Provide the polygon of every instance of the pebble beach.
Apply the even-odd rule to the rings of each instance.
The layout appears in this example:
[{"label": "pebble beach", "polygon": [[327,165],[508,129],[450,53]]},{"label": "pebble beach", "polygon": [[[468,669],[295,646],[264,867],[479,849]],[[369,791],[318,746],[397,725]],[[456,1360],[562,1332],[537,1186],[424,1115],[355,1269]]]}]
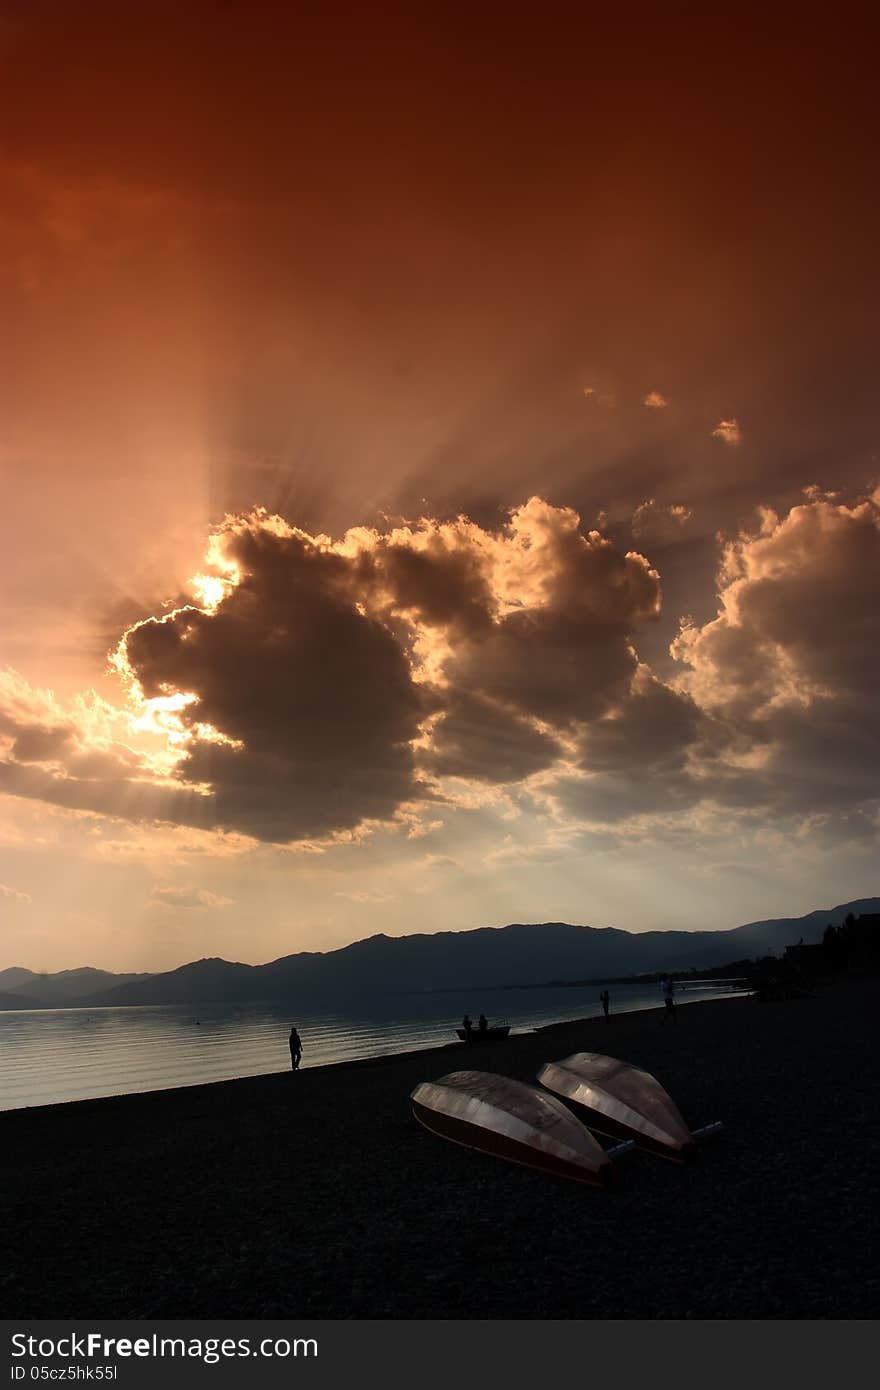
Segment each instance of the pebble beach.
[{"label": "pebble beach", "polygon": [[[8,1112],[0,1115],[0,1182],[4,1196],[0,1259],[0,1302],[6,1318],[700,1318],[868,1318],[879,1312],[872,1183],[880,1114],[876,1033],[877,983],[854,981],[819,990],[812,998],[763,1003],[747,997],[677,1006],[675,1025],[663,1025],[660,1009],[564,1024],[472,1048],[452,1041],[448,1047],[202,1086]],[[692,1127],[720,1119],[725,1127],[690,1168],[638,1153],[619,1159],[614,1187],[607,1192],[542,1174],[445,1143],[412,1119],[408,1095],[417,1083],[466,1066],[532,1081],[541,1064],[579,1050],[606,1052],[652,1072],[666,1086]]]}]

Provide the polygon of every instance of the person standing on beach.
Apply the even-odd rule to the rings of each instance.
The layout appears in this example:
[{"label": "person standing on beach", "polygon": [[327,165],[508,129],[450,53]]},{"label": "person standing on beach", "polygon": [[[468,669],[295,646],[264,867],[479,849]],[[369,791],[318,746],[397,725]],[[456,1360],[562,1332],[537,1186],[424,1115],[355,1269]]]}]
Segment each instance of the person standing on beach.
[{"label": "person standing on beach", "polygon": [[302,1043],[295,1026],[292,1025],[289,1038],[289,1044],[291,1059],[291,1066],[294,1071],[299,1069],[302,1053]]},{"label": "person standing on beach", "polygon": [[665,1008],[665,1013],[663,1019],[664,1025],[671,1016],[673,1023],[677,1022],[675,1011],[674,998],[674,982],[669,974],[664,974],[662,981],[662,991]]},{"label": "person standing on beach", "polygon": [[607,988],[601,992],[599,997],[602,1004],[604,1016],[607,1023],[610,1021],[609,1013],[610,1007],[610,995]]}]

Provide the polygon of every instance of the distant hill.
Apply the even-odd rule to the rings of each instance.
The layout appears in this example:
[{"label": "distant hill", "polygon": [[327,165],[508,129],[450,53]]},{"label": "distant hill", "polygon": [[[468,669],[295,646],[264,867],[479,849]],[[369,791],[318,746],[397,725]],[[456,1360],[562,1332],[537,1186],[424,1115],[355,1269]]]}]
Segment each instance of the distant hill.
[{"label": "distant hill", "polygon": [[151,976],[115,976],[91,969],[39,977],[30,972],[11,990],[0,973],[0,1008],[28,1007],[3,1001],[28,995],[44,1007],[75,1001],[85,1006],[264,1001],[307,1002],[448,989],[465,990],[633,975],[667,969],[706,969],[740,959],[784,950],[786,945],[819,940],[828,922],[837,925],[847,916],[880,911],[880,898],[870,898],[815,911],[800,918],[772,919],[717,932],[654,931],[642,933],[561,923],[523,924],[392,938],[381,933],[328,953],[297,953],[257,967],[213,957],[189,963],[173,971]]},{"label": "distant hill", "polygon": [[805,944],[812,944],[820,940],[827,925],[839,926],[849,913],[858,916],[876,913],[880,908],[880,898],[869,898],[842,905],[830,910],[817,910],[797,919],[775,919],[750,923],[721,934],[735,947],[734,956],[741,955],[749,957],[762,953],[783,952],[786,946],[796,944],[802,937]]},{"label": "distant hill", "polygon": [[25,984],[28,980],[37,978],[36,972],[20,967],[11,967],[0,972],[0,991],[18,987]]},{"label": "distant hill", "polygon": [[20,967],[12,967],[0,973],[0,993],[13,998],[27,997],[32,1003],[0,1004],[0,1008],[59,1007],[130,982],[144,983],[153,977],[148,974],[118,974],[90,967],[85,967],[54,973],[39,974]]},{"label": "distant hill", "polygon": [[38,1001],[30,996],[0,991],[0,1011],[24,1010],[42,1007]]},{"label": "distant hill", "polygon": [[134,980],[90,997],[85,1002],[91,1005],[130,1005],[148,1003],[232,1002],[272,996],[254,990],[253,983],[256,972],[265,968],[230,962],[220,958],[209,958],[186,964],[173,971],[151,977],[145,981]]}]

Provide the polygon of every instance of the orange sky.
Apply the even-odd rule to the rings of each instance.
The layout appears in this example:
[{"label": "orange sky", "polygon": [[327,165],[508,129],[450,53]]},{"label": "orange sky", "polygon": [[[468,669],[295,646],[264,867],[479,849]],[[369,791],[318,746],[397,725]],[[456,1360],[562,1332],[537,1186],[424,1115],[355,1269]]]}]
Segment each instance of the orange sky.
[{"label": "orange sky", "polygon": [[[617,17],[551,7],[530,18],[487,6],[420,15],[407,8],[159,4],[141,12],[37,2],[0,9],[4,121],[0,218],[2,553],[0,665],[9,667],[0,719],[3,964],[153,966],[208,952],[258,959],[368,934],[552,917],[631,927],[725,925],[871,893],[876,756],[868,690],[847,676],[873,638],[877,475],[875,122],[870,47],[857,25],[743,12],[713,18],[653,7]],[[278,666],[259,666],[260,617],[243,619],[247,584],[204,627],[242,635],[237,672],[197,664],[186,675],[247,746],[230,783],[203,751],[169,771],[167,734],[140,731],[105,657],[129,626],[188,598],[213,524],[257,506],[338,545],[353,526],[381,536],[402,519],[432,519],[399,549],[406,567],[436,525],[466,512],[475,528],[457,542],[469,579],[431,572],[457,625],[462,601],[492,625],[426,674],[420,662],[441,628],[409,608],[412,579],[346,577],[347,618],[321,578],[292,612]],[[484,557],[532,496],[604,537],[619,564],[634,549],[657,576],[660,617],[607,617],[616,589],[552,552],[541,580],[559,590],[532,603],[512,638],[500,569]],[[364,689],[342,658],[363,633],[354,606],[400,679],[399,727],[376,694],[375,715],[331,701],[321,671]],[[281,679],[287,706],[324,708],[330,789],[302,768],[309,735],[282,725],[235,674],[260,669]],[[580,682],[581,706],[559,687],[526,697],[522,681],[552,626],[553,652]],[[365,764],[372,816],[332,815],[364,747],[393,750]],[[486,703],[516,734],[500,755],[482,739]],[[198,764],[213,810],[193,829],[191,771]],[[590,704],[597,661],[619,677],[607,701]],[[93,689],[118,712],[98,718],[82,693]],[[270,582],[258,563],[249,580],[265,607]],[[725,542],[743,533],[730,570],[721,575]],[[670,655],[683,613],[697,624]],[[22,758],[39,734],[53,757]],[[311,849],[283,848],[291,826]],[[297,583],[285,553],[280,585]]]}]

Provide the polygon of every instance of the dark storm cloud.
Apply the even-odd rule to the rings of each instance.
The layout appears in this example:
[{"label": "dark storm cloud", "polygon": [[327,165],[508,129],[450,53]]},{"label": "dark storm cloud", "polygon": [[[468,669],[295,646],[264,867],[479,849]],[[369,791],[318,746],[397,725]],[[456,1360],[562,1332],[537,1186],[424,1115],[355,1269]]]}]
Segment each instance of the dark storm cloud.
[{"label": "dark storm cloud", "polygon": [[880,493],[851,506],[820,498],[795,506],[784,519],[766,512],[761,529],[729,544],[721,576],[720,607],[716,618],[700,627],[686,626],[676,644],[676,657],[691,668],[684,684],[703,705],[732,716],[751,717],[790,705],[807,706],[820,695],[868,703],[876,691],[880,667],[880,613],[875,599],[880,571]]},{"label": "dark storm cloud", "polygon": [[[389,817],[405,802],[426,795],[416,776],[413,745],[427,716],[437,715],[421,765],[431,773],[495,782],[517,781],[552,764],[561,752],[558,742],[535,719],[560,727],[596,716],[626,689],[637,662],[628,636],[637,625],[657,613],[658,579],[641,556],[622,556],[597,535],[582,536],[574,514],[533,500],[493,534],[462,518],[444,526],[429,520],[385,534],[354,531],[335,547],[262,515],[228,524],[218,535],[222,564],[238,579],[213,613],[186,606],[129,630],[124,647],[130,672],[147,700],[183,694],[197,697],[178,714],[184,727],[196,735],[176,775],[211,788],[215,823],[276,841],[318,835]],[[205,724],[219,732],[224,742],[197,737]]]},{"label": "dark storm cloud", "polygon": [[73,729],[68,725],[61,725],[54,728],[46,728],[35,725],[30,727],[18,725],[12,720],[0,714],[0,730],[15,734],[11,750],[12,758],[21,763],[54,761],[62,758],[70,750],[73,739]]},{"label": "dark storm cloud", "polygon": [[660,608],[660,578],[645,556],[622,552],[597,532],[584,533],[575,512],[532,498],[492,531],[463,517],[447,523],[428,518],[384,532],[359,527],[337,541],[310,535],[262,512],[227,519],[212,537],[200,586],[206,605],[185,604],[127,630],[117,660],[146,723],[171,737],[164,758],[139,752],[122,737],[128,715],[92,699],[67,710],[11,673],[0,684],[1,786],[14,794],[115,816],[229,830],[277,843],[325,838],[391,819],[423,800],[456,801],[445,777],[490,786],[528,784],[565,818],[598,826],[649,816],[670,817],[700,805],[792,820],[839,813],[871,817],[880,760],[875,714],[880,644],[876,599],[880,569],[880,505],[875,495],[850,506],[814,495],[783,518],[766,512],[760,529],[728,544],[718,579],[718,616],[703,624],[686,623],[674,647],[678,675],[664,683],[637,654]]},{"label": "dark storm cloud", "polygon": [[706,718],[692,699],[657,680],[646,667],[641,666],[627,698],[621,702],[613,716],[593,723],[585,731],[580,742],[580,766],[588,772],[656,771],[660,773],[672,773],[682,769],[688,752],[705,732]]},{"label": "dark storm cloud", "polygon": [[474,543],[469,527],[465,523],[459,527],[438,528],[426,525],[419,534],[420,548],[415,548],[411,534],[362,551],[358,557],[358,577],[374,589],[385,590],[394,610],[411,615],[419,622],[431,627],[444,627],[462,635],[485,632],[491,624],[494,599],[482,552]]},{"label": "dark storm cloud", "polygon": [[0,749],[6,752],[0,767],[0,776],[6,777],[8,789],[39,798],[39,790],[55,780],[67,783],[63,795],[73,798],[72,804],[81,805],[75,789],[80,782],[110,788],[114,797],[121,781],[142,776],[149,779],[154,774],[148,760],[114,735],[118,732],[118,713],[96,700],[78,700],[71,709],[62,709],[50,691],[34,690],[19,674],[8,669],[0,672]]},{"label": "dark storm cloud", "polygon": [[701,626],[686,625],[674,647],[675,657],[688,668],[671,687],[662,683],[643,665],[628,694],[608,716],[586,727],[580,740],[580,772],[548,782],[546,790],[567,815],[607,824],[650,814],[668,817],[698,804],[791,823],[841,814],[873,820],[880,805],[880,739],[877,732],[876,701],[880,639],[876,594],[880,585],[880,506],[876,495],[850,507],[815,497],[781,519],[766,512],[760,532],[745,534],[729,545],[719,579],[720,608],[717,617]]},{"label": "dark storm cloud", "polygon": [[0,734],[10,739],[14,757],[21,762],[52,760],[62,756],[72,744],[75,733],[74,725],[56,705],[49,692],[33,690],[24,679],[13,671],[0,671]]},{"label": "dark storm cloud", "polygon": [[430,706],[412,678],[405,654],[386,627],[357,609],[350,563],[299,533],[282,534],[258,523],[230,532],[225,555],[239,567],[240,580],[213,614],[185,607],[160,620],[143,623],[129,632],[124,645],[131,672],[147,699],[175,692],[195,695],[196,702],[179,713],[186,730],[207,723],[230,742],[196,741],[177,770],[180,777],[212,787],[214,823],[269,839],[285,841],[354,827],[365,819],[388,818],[400,804],[419,795],[411,745]]},{"label": "dark storm cloud", "polygon": [[[781,518],[767,512],[760,530],[729,545],[720,581],[721,606],[715,619],[701,626],[686,626],[674,647],[675,656],[688,668],[681,681],[685,689],[715,723],[726,725],[740,752],[751,751],[750,770],[741,772],[753,801],[789,814],[820,812],[825,807],[868,802],[880,796],[880,737],[877,730],[876,703],[880,664],[880,496],[876,494],[851,506],[816,497]],[[721,800],[735,794],[728,773],[726,790],[717,788]]]},{"label": "dark storm cloud", "polygon": [[695,772],[701,755],[706,756],[718,735],[691,698],[659,682],[643,664],[639,668],[629,691],[610,715],[585,727],[578,744],[578,776],[564,776],[548,784],[547,791],[568,816],[598,824],[613,824],[633,817],[659,812],[673,816],[704,798],[705,789]]},{"label": "dark storm cloud", "polygon": [[629,769],[613,775],[601,774],[587,778],[562,777],[547,790],[564,818],[600,825],[614,825],[639,817],[657,814],[673,819],[681,812],[691,807],[700,800],[700,790],[687,775],[672,777],[648,768],[641,776]]},{"label": "dark storm cloud", "polygon": [[446,663],[446,674],[454,684],[503,701],[521,713],[563,728],[577,721],[595,719],[624,696],[638,664],[626,630],[611,622],[606,625],[584,615],[544,612],[511,613],[502,618],[484,640],[462,643]]},{"label": "dark storm cloud", "polygon": [[622,555],[596,533],[582,535],[576,514],[535,499],[511,512],[505,525],[492,533],[463,518],[448,524],[430,520],[384,533],[355,529],[335,545],[262,514],[228,521],[214,537],[214,565],[228,580],[224,598],[212,612],[188,606],[131,628],[123,643],[128,672],[144,698],[192,697],[176,715],[191,739],[174,775],[209,790],[212,822],[272,841],[320,836],[393,816],[403,804],[431,794],[416,768],[433,777],[453,776],[491,783],[514,783],[553,765],[563,753],[555,733],[593,719],[625,695],[638,662],[630,639],[640,624],[657,616],[659,580],[643,556]]},{"label": "dark storm cloud", "polygon": [[638,665],[631,638],[642,625],[657,618],[660,607],[659,577],[646,560],[635,552],[624,555],[595,531],[584,537],[574,511],[551,507],[536,498],[513,513],[506,540],[492,556],[496,585],[506,597],[506,605],[489,627],[461,637],[452,647],[442,669],[450,685],[502,702],[526,717],[544,721],[559,729],[596,718],[624,695]]},{"label": "dark storm cloud", "polygon": [[116,767],[116,776],[87,778],[64,775],[53,769],[24,765],[0,758],[0,789],[3,793],[52,804],[68,810],[91,812],[106,816],[145,823],[171,822],[207,829],[215,825],[208,800],[189,788],[158,784],[148,778],[127,779],[124,767]]},{"label": "dark storm cloud", "polygon": [[477,696],[456,693],[449,697],[442,717],[432,730],[429,750],[422,755],[421,766],[438,777],[449,776],[498,783],[515,783],[551,766],[557,761],[562,751],[557,741],[531,724],[500,706]]}]

